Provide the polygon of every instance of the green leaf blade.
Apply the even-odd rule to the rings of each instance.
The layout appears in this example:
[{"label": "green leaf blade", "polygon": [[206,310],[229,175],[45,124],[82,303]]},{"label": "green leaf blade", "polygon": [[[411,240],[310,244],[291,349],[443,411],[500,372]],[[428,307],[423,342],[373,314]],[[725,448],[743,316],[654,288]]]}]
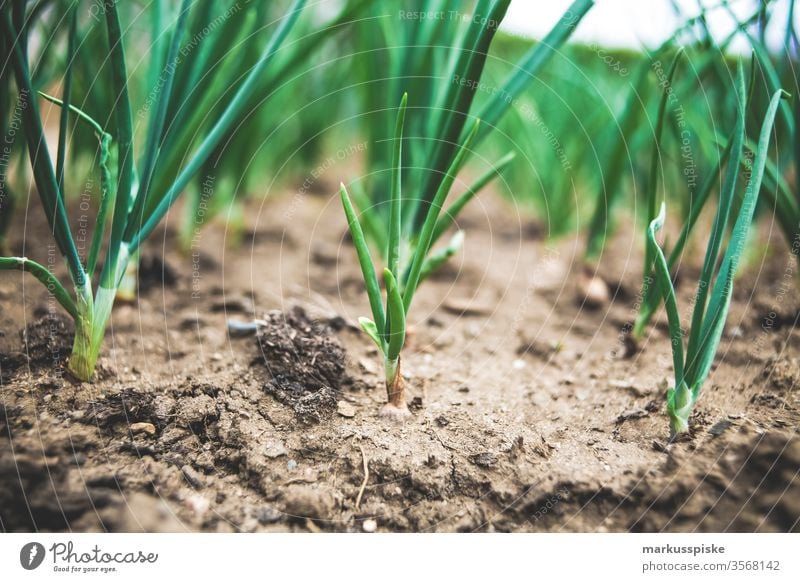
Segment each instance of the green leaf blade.
[{"label": "green leaf blade", "polygon": [[[711,282],[713,271],[716,266],[719,253],[725,234],[733,202],[746,130],[746,93],[744,71],[740,61],[737,66],[736,84],[737,104],[737,120],[730,160],[726,168],[718,208],[715,216],[710,239],[707,249],[697,291],[695,306],[693,312],[690,333],[687,350],[692,358],[699,353],[700,334],[707,307],[707,299]],[[688,363],[689,369],[694,369],[696,364],[693,360]]]},{"label": "green leaf blade", "polygon": [[436,242],[456,220],[463,209],[477,194],[493,180],[501,175],[502,173],[516,157],[516,153],[512,152],[502,158],[474,182],[438,219],[435,226],[432,243]]},{"label": "green leaf blade", "polygon": [[399,357],[401,351],[404,345],[406,332],[405,309],[398,285],[393,275],[389,269],[384,269],[384,278],[387,290],[387,329],[390,329],[387,340],[386,358],[390,361],[396,361]]},{"label": "green leaf blade", "polygon": [[340,184],[340,197],[361,268],[375,324],[378,330],[384,330],[386,325],[386,319],[380,290],[375,270],[366,240],[354,207],[344,184]]},{"label": "green leaf blade", "polygon": [[662,228],[665,220],[665,205],[662,203],[660,212],[647,228],[647,242],[654,257],[655,274],[660,283],[668,317],[668,322],[672,347],[673,363],[676,387],[684,381],[685,369],[685,362],[683,344],[683,331],[681,327],[680,318],[676,297],[666,260],[662,251],[656,240],[655,233]]},{"label": "green leaf blade", "polygon": [[700,334],[698,361],[690,379],[690,384],[698,393],[710,370],[719,345],[732,298],[733,281],[746,241],[760,193],[769,149],[769,142],[776,117],[784,92],[779,90],[773,94],[762,125],[751,176],[745,194],[733,231],[711,294],[706,318],[703,322]]},{"label": "green leaf blade", "polygon": [[398,110],[394,135],[391,172],[392,176],[390,205],[388,263],[390,270],[395,276],[399,276],[399,272],[401,233],[402,201],[402,148],[403,132],[408,98],[408,94],[404,93]]},{"label": "green leaf blade", "polygon": [[0,270],[17,270],[30,273],[38,280],[51,292],[58,302],[77,323],[79,315],[76,305],[72,298],[56,277],[45,267],[40,264],[25,257],[0,257]]}]

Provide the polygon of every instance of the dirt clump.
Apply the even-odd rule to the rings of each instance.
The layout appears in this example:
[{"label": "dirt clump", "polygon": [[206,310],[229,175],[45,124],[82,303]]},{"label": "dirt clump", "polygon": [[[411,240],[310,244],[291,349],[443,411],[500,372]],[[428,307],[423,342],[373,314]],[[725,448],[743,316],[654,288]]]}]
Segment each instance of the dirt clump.
[{"label": "dirt clump", "polygon": [[260,363],[267,369],[264,389],[278,400],[292,408],[299,419],[308,423],[319,422],[336,411],[340,388],[345,373],[345,353],[341,344],[333,334],[330,326],[310,320],[302,308],[294,308],[288,312],[272,311],[266,315],[264,322],[257,334],[256,339],[261,355]]}]

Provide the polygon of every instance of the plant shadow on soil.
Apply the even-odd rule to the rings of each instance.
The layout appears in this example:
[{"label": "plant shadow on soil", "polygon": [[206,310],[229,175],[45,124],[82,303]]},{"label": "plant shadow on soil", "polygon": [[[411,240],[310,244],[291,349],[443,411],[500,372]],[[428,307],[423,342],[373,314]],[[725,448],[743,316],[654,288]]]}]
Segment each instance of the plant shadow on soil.
[{"label": "plant shadow on soil", "polygon": [[[668,336],[658,321],[639,352],[625,358],[619,329],[633,317],[640,263],[638,234],[619,235],[604,258],[604,270],[621,281],[609,306],[592,312],[575,303],[575,266],[581,246],[576,238],[547,247],[524,218],[511,217],[506,204],[487,196],[467,212],[466,251],[421,289],[414,307],[406,359],[412,419],[398,426],[376,416],[385,395],[378,353],[353,322],[369,311],[353,250],[344,236],[344,222],[334,198],[270,199],[269,217],[291,216],[281,232],[254,207],[251,246],[225,250],[225,228],[212,224],[190,255],[161,251],[163,240],[145,248],[146,284],[136,305],[117,305],[94,382],[72,382],[62,367],[70,349],[71,327],[34,282],[16,273],[0,278],[0,530],[22,531],[798,531],[800,514],[800,440],[797,435],[800,373],[796,320],[797,292],[783,289],[784,262],[778,251],[758,275],[741,277],[716,367],[697,408],[690,438],[670,444],[664,406],[664,379],[671,376]],[[225,328],[227,319],[264,320],[257,336],[230,337]],[[26,251],[35,259],[48,251],[28,241]],[[684,284],[680,289],[684,306],[692,290]],[[172,249],[170,226],[160,232]],[[46,225],[36,223],[27,232],[45,232]]]}]

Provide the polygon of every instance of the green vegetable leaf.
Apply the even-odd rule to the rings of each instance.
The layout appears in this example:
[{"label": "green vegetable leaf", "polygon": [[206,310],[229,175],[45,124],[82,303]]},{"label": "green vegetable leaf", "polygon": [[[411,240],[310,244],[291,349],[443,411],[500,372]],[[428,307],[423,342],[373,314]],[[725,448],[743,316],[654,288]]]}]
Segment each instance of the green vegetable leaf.
[{"label": "green vegetable leaf", "polygon": [[360,264],[375,324],[379,330],[385,329],[386,319],[380,289],[371,256],[357,215],[344,184],[340,184],[340,196],[350,231]]},{"label": "green vegetable leaf", "polygon": [[403,347],[405,340],[406,327],[405,320],[405,311],[402,299],[398,285],[393,275],[389,269],[384,269],[384,279],[386,283],[387,292],[388,318],[388,343],[386,353],[387,360],[393,361],[397,360]]}]

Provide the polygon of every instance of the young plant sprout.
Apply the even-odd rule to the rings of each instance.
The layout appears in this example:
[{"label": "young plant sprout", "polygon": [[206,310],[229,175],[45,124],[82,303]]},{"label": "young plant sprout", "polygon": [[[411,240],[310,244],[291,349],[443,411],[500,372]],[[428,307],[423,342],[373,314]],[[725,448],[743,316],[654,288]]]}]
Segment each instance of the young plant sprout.
[{"label": "young plant sprout", "polygon": [[[448,168],[443,169],[443,178],[430,205],[426,206],[423,223],[408,238],[404,237],[401,222],[405,206],[412,198],[402,196],[403,131],[408,97],[404,94],[398,110],[393,141],[389,215],[387,227],[388,253],[388,265],[382,271],[386,292],[385,306],[381,295],[380,286],[359,217],[344,184],[340,188],[340,196],[365,283],[373,318],[358,318],[361,327],[375,343],[383,356],[388,401],[380,414],[395,419],[402,419],[410,415],[405,399],[405,387],[401,367],[401,355],[406,335],[406,318],[419,283],[461,245],[463,233],[458,231],[448,246],[438,252],[430,253],[434,243],[453,223],[456,217],[479,188],[473,186],[445,211],[444,206],[456,177],[462,168],[480,126],[480,120],[475,120],[465,140],[459,145],[454,159]],[[506,157],[479,180],[477,184],[486,183],[499,172],[511,159]]]},{"label": "young plant sprout", "polygon": [[[388,402],[381,412],[385,416],[401,419],[408,416],[401,365],[401,353],[405,340],[405,320],[419,283],[459,250],[463,242],[463,233],[457,232],[443,249],[431,253],[434,244],[452,225],[456,216],[470,200],[511,162],[513,156],[507,155],[485,173],[442,215],[443,208],[454,181],[475,146],[490,133],[528,83],[568,38],[576,26],[594,4],[593,0],[575,0],[544,40],[526,53],[503,84],[481,108],[479,116],[470,115],[492,40],[509,6],[509,0],[479,0],[474,12],[486,18],[473,18],[465,32],[452,37],[445,54],[431,53],[426,47],[438,45],[433,38],[452,35],[455,31],[440,23],[424,22],[412,28],[403,27],[397,31],[388,26],[383,32],[389,37],[400,36],[395,46],[407,48],[390,60],[390,94],[396,90],[398,82],[409,83],[419,94],[412,110],[425,112],[408,120],[416,141],[409,154],[412,162],[404,167],[402,142],[408,96],[404,92],[395,123],[391,147],[373,151],[372,163],[391,168],[390,184],[377,182],[366,194],[360,187],[353,192],[363,212],[359,217],[345,185],[341,186],[341,197],[369,296],[373,319],[360,319],[361,326],[377,345],[384,358]],[[365,232],[388,265],[382,273],[387,293],[385,305],[381,297],[380,286],[365,237]],[[446,85],[438,87],[428,81],[432,59],[441,59],[441,68],[446,70]],[[409,197],[401,194],[401,185],[415,193]],[[383,158],[373,156],[380,153],[388,154]],[[448,4],[438,0],[433,5]],[[427,81],[419,86],[420,78]],[[370,61],[373,68],[380,65]]]},{"label": "young plant sprout", "polygon": [[[743,110],[738,110],[736,127],[727,140],[720,137],[707,121],[690,115],[693,129],[705,140],[721,149],[708,175],[694,196],[686,195],[690,203],[689,210],[678,237],[666,255],[669,269],[672,273],[682,256],[691,235],[716,185],[720,183],[721,173],[730,160],[731,171],[738,165],[742,171],[749,172],[748,159],[741,155],[743,147],[754,154],[758,146],[749,139],[745,132],[745,119]],[[765,197],[768,207],[777,209],[776,217],[787,241],[797,240],[793,234],[794,225],[786,226],[794,217],[792,194],[775,161],[766,158],[761,196]],[[658,309],[662,296],[661,283],[652,273],[653,263],[646,240],[646,255],[642,293],[642,301],[630,334],[631,345],[635,348],[643,338],[653,317]],[[665,118],[666,92],[662,97],[656,124],[656,137],[651,162],[651,179],[646,194],[649,212],[648,222],[655,218],[657,206],[657,186],[659,173],[655,169],[661,147],[659,143]],[[754,88],[756,65],[767,68],[756,52],[748,92],[748,103]],[[683,53],[679,51],[676,55],[668,76],[671,81],[678,60]],[[782,112],[787,100],[782,100],[777,113]],[[770,91],[777,90],[770,84]]]},{"label": "young plant sprout", "polygon": [[[741,149],[745,135],[745,118],[741,103],[737,101],[737,107],[740,113],[737,117],[737,123],[732,136],[723,149],[698,194],[692,199],[689,214],[686,218],[679,235],[668,255],[667,263],[670,273],[675,268],[682,255],[689,238],[718,180],[719,176],[729,159],[735,144],[737,153],[730,167],[734,168],[741,160]],[[643,271],[642,302],[631,330],[630,336],[633,346],[638,346],[659,306],[663,292],[660,281],[657,277],[653,276],[654,255],[646,233],[645,238],[645,267]],[[661,149],[661,137],[666,116],[666,107],[668,96],[666,90],[662,95],[657,118],[654,145],[651,157],[650,178],[646,194],[648,210],[648,224],[657,218],[658,182],[658,160]],[[681,48],[675,55],[667,77],[670,85],[676,71],[678,60],[685,54]],[[739,90],[734,95],[739,99]]]},{"label": "young plant sprout", "polygon": [[684,337],[668,262],[655,237],[665,220],[665,203],[661,204],[660,211],[648,226],[647,233],[648,254],[653,258],[656,280],[665,302],[671,339],[675,385],[667,392],[667,409],[673,434],[685,433],[689,427],[689,419],[710,370],[720,342],[731,300],[733,281],[753,217],[761,186],[767,159],[770,136],[783,91],[779,90],[773,94],[762,125],[751,172],[729,241],[718,267],[718,261],[733,205],[744,138],[744,124],[746,97],[743,69],[739,65],[737,75],[738,120],[731,153],[731,160],[728,164],[697,290],[687,345],[684,352]]},{"label": "young plant sprout", "polygon": [[[237,88],[192,152],[181,149],[179,157],[186,160],[171,179],[154,187],[156,170],[164,160],[176,157],[175,147],[162,141],[168,123],[168,106],[176,89],[174,66],[164,68],[162,87],[153,106],[138,167],[134,169],[133,118],[123,44],[123,36],[116,1],[104,4],[105,23],[115,99],[113,107],[117,161],[113,178],[106,165],[109,145],[106,132],[85,113],[71,105],[70,87],[75,56],[77,1],[70,4],[70,24],[63,95],[61,99],[48,98],[62,106],[56,165],[52,162],[32,81],[27,56],[27,36],[20,30],[25,24],[25,2],[4,2],[0,16],[4,54],[10,55],[19,96],[24,103],[23,124],[36,186],[47,219],[59,251],[66,263],[74,292],[74,297],[47,268],[24,257],[0,257],[0,270],[18,270],[30,272],[47,287],[75,322],[75,337],[68,367],[76,377],[85,381],[92,376],[110,317],[116,293],[130,260],[232,128],[246,113],[277,52],[302,11],[307,0],[295,0],[258,60],[242,80],[228,79]],[[64,172],[67,117],[71,113],[93,124],[101,142],[101,181],[103,190],[88,260],[82,263],[69,225],[65,201]],[[183,0],[171,36],[166,63],[175,63],[190,13],[201,3]],[[104,261],[98,259],[109,215],[111,227]],[[99,272],[99,285],[93,289],[93,279]]]}]

